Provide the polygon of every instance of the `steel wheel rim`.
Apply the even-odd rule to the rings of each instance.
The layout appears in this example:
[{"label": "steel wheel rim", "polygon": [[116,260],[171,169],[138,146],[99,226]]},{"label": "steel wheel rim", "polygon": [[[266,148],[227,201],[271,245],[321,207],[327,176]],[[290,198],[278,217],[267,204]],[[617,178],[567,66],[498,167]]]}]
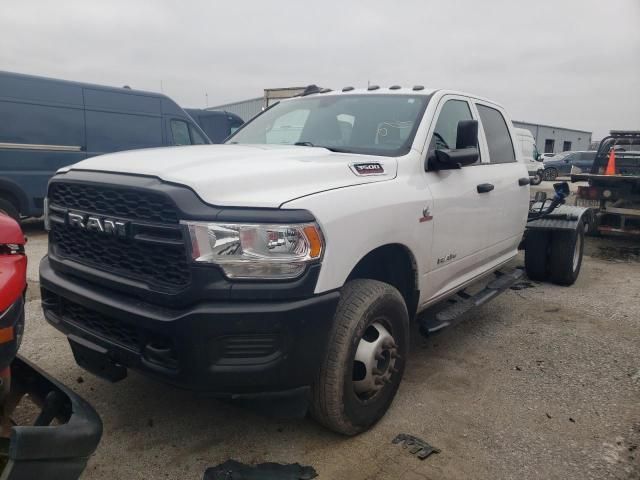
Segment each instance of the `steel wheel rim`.
[{"label": "steel wheel rim", "polygon": [[387,328],[378,320],[369,325],[359,342],[354,359],[352,381],[355,395],[362,400],[368,400],[377,395],[384,387],[392,382],[392,376],[398,372],[395,367],[398,356],[398,348],[394,338]]}]

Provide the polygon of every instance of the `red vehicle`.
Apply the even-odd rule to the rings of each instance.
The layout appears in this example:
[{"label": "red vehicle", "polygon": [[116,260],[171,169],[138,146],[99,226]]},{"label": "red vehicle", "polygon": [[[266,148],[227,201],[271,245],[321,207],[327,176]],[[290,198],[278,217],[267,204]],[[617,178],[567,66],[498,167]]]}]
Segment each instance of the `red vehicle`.
[{"label": "red vehicle", "polygon": [[[0,429],[0,477],[4,480],[23,480],[41,478],[61,480],[77,480],[85,467],[89,457],[95,450],[102,434],[102,423],[94,409],[78,396],[27,361],[17,356],[24,330],[27,257],[24,250],[25,238],[18,224],[8,216],[0,213]],[[14,425],[9,416],[26,394],[42,409],[32,425]],[[53,426],[53,419],[58,422]]]},{"label": "red vehicle", "polygon": [[24,327],[24,294],[27,286],[26,279],[27,258],[24,252],[25,237],[17,223],[8,216],[0,214],[0,381],[2,381],[2,387],[0,395],[0,401],[10,386],[10,375],[9,366],[15,357],[21,340]]}]

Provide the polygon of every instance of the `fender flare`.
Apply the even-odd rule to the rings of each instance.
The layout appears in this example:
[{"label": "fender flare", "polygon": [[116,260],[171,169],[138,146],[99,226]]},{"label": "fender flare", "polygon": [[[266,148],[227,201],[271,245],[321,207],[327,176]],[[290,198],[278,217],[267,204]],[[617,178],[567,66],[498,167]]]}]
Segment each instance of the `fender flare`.
[{"label": "fender flare", "polygon": [[592,208],[565,205],[561,205],[554,210],[552,214],[546,217],[531,221],[526,224],[526,230],[576,230],[581,222],[588,223],[593,222],[594,212]]}]

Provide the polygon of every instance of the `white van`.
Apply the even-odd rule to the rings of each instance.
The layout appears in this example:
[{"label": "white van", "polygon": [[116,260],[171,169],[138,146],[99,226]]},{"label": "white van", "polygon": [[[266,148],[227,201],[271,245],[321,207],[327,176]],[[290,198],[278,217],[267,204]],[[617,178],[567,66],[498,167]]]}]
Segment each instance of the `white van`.
[{"label": "white van", "polygon": [[540,155],[536,146],[534,137],[529,130],[520,128],[515,128],[516,137],[526,164],[532,185],[537,185],[541,183],[543,167],[540,161]]}]

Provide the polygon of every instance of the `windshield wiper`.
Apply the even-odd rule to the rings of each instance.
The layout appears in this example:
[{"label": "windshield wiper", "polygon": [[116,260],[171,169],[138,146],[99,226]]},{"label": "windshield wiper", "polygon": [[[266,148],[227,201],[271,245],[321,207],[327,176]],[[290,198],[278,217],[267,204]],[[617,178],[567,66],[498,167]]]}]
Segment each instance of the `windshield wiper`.
[{"label": "windshield wiper", "polygon": [[329,146],[319,146],[317,147],[324,148],[333,152],[342,153],[358,153],[346,148]]},{"label": "windshield wiper", "polygon": [[302,141],[300,142],[296,142],[292,145],[300,146],[304,146],[322,148],[326,149],[333,152],[342,153],[356,153],[351,150],[345,148],[330,146],[319,145],[315,145],[311,142],[307,141]]}]

